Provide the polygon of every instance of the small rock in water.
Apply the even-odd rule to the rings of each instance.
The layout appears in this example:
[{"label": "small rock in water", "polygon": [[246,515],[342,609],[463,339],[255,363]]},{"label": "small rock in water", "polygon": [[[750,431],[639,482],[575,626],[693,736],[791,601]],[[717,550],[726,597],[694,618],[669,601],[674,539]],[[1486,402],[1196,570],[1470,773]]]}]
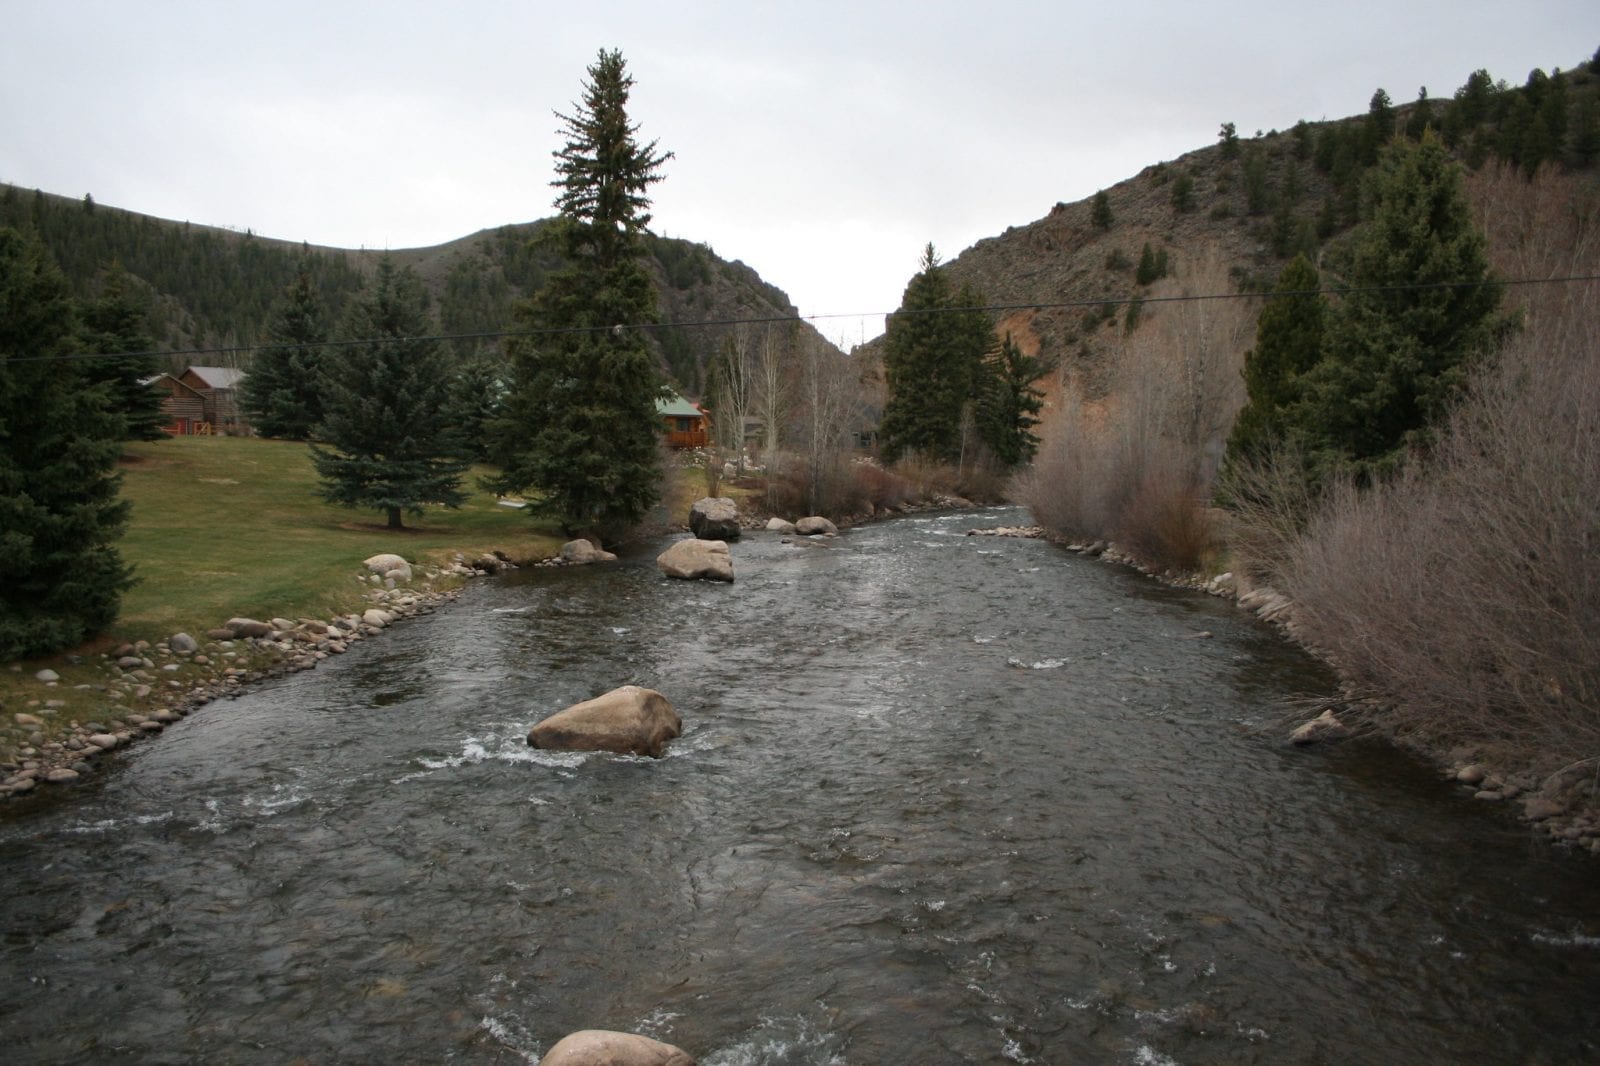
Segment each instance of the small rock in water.
[{"label": "small rock in water", "polygon": [[1306,745],[1328,740],[1341,739],[1349,735],[1349,731],[1330,709],[1326,709],[1316,718],[1303,724],[1292,732],[1290,738],[1291,742],[1297,745]]},{"label": "small rock in water", "polygon": [[78,780],[80,775],[77,771],[63,767],[51,770],[45,775],[45,779],[48,783],[61,784],[69,783]]}]

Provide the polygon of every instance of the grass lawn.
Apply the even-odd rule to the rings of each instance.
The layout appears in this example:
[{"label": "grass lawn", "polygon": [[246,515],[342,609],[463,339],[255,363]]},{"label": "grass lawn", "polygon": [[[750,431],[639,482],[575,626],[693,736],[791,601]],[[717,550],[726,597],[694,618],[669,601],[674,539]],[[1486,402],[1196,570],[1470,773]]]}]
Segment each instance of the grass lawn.
[{"label": "grass lawn", "polygon": [[430,506],[421,517],[406,515],[407,531],[388,531],[383,513],[355,511],[325,503],[316,495],[317,481],[306,444],[250,438],[188,437],[129,445],[122,460],[123,495],[132,505],[130,523],[118,546],[139,582],[124,595],[120,620],[95,646],[140,639],[156,641],[182,629],[199,634],[233,616],[326,616],[359,601],[361,561],[375,553],[392,552],[415,562],[449,562],[457,552],[469,558],[497,548],[518,561],[552,555],[563,539],[555,528],[537,523],[522,511],[498,506],[493,495],[476,487],[477,470],[465,482],[470,498],[459,510]]}]

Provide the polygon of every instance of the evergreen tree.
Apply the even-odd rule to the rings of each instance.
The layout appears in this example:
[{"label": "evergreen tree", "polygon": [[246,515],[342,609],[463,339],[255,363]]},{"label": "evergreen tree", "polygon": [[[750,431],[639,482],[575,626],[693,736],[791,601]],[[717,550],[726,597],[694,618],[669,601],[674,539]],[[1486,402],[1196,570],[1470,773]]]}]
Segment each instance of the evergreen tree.
[{"label": "evergreen tree", "polygon": [[1361,131],[1361,145],[1360,160],[1365,167],[1376,163],[1380,151],[1394,135],[1395,125],[1395,114],[1391,99],[1385,90],[1380,87],[1374,93],[1369,103],[1369,109]]},{"label": "evergreen tree", "polygon": [[1381,473],[1400,457],[1406,447],[1422,439],[1427,424],[1443,412],[1461,382],[1467,363],[1486,350],[1505,325],[1496,315],[1501,292],[1490,281],[1484,236],[1473,225],[1459,167],[1431,132],[1420,143],[1394,142],[1372,179],[1372,213],[1355,238],[1346,283],[1352,288],[1329,327],[1324,358],[1306,377],[1306,420],[1315,448],[1328,460],[1368,474]]},{"label": "evergreen tree", "polygon": [[461,458],[474,461],[487,461],[492,455],[491,439],[493,427],[502,415],[507,389],[502,361],[493,355],[480,355],[461,362],[449,378],[444,420],[449,427],[456,454]]},{"label": "evergreen tree", "polygon": [[1239,139],[1237,135],[1235,122],[1224,122],[1221,126],[1219,132],[1219,144],[1221,157],[1225,160],[1231,160],[1237,157],[1239,153]]},{"label": "evergreen tree", "polygon": [[306,441],[323,419],[321,374],[326,353],[322,345],[328,338],[325,309],[309,270],[304,265],[274,310],[268,329],[269,345],[257,353],[241,386],[241,403],[258,434],[267,437]]},{"label": "evergreen tree", "polygon": [[1573,114],[1567,147],[1567,156],[1573,165],[1581,167],[1587,166],[1600,158],[1600,107],[1594,93],[1586,93],[1579,97]]},{"label": "evergreen tree", "polygon": [[87,383],[77,362],[45,358],[72,352],[76,326],[65,280],[37,241],[9,228],[0,228],[0,662],[39,655],[74,645],[114,622],[122,593],[131,583],[131,574],[114,545],[126,522],[127,504],[120,500],[116,463],[125,429],[123,419],[113,410],[107,386]]},{"label": "evergreen tree", "polygon": [[1244,376],[1247,397],[1227,441],[1225,463],[1232,465],[1265,457],[1275,447],[1292,439],[1301,392],[1301,378],[1321,359],[1327,311],[1326,302],[1318,292],[1319,274],[1306,255],[1298,255],[1279,275],[1274,295],[1263,307],[1258,318],[1255,347],[1245,355]]},{"label": "evergreen tree", "polygon": [[1194,181],[1192,175],[1186,170],[1181,170],[1174,180],[1171,195],[1171,202],[1174,209],[1180,213],[1188,213],[1194,209]]},{"label": "evergreen tree", "polygon": [[1149,242],[1145,242],[1142,247],[1141,256],[1135,272],[1135,280],[1138,285],[1145,286],[1154,282],[1159,276],[1157,270],[1155,253]]},{"label": "evergreen tree", "polygon": [[511,344],[514,378],[504,417],[498,422],[495,454],[503,473],[491,483],[502,491],[539,490],[541,510],[556,516],[568,532],[618,533],[642,520],[658,497],[658,424],[654,404],[662,389],[661,375],[638,326],[656,319],[656,293],[641,260],[649,206],[648,192],[671,153],[658,153],[656,143],[641,144],[626,112],[633,80],[619,51],[602,51],[587,72],[583,98],[570,116],[560,114],[566,143],[556,153],[559,221],[551,230],[566,263],[531,300],[515,309],[519,327],[550,332]]},{"label": "evergreen tree", "polygon": [[968,289],[955,293],[931,243],[925,247],[920,270],[907,285],[899,310],[888,318],[884,348],[884,371],[888,394],[880,426],[883,454],[891,461],[909,453],[934,461],[956,461],[961,458],[964,418],[975,397],[978,369],[992,336],[984,313],[972,309],[982,305],[980,296]]},{"label": "evergreen tree", "polygon": [[1418,97],[1408,118],[1405,133],[1410,140],[1420,140],[1423,132],[1431,127],[1435,121],[1432,104],[1428,96],[1427,88],[1424,86],[1419,89]]},{"label": "evergreen tree", "polygon": [[1091,220],[1096,229],[1109,230],[1115,221],[1106,191],[1102,189],[1098,191],[1093,198],[1091,206]]},{"label": "evergreen tree", "polygon": [[162,428],[167,419],[161,407],[163,393],[148,382],[160,374],[159,358],[151,354],[157,345],[149,333],[149,301],[141,299],[133,278],[115,261],[103,277],[100,294],[83,305],[79,343],[89,357],[84,360],[84,375],[89,384],[106,383],[114,411],[123,417],[127,440],[161,440],[166,436]]},{"label": "evergreen tree", "polygon": [[322,373],[324,420],[316,435],[329,446],[312,448],[313,462],[321,481],[320,495],[331,502],[353,508],[374,508],[386,513],[388,529],[403,529],[402,512],[421,514],[425,502],[457,507],[465,498],[459,483],[467,463],[458,459],[443,415],[449,362],[437,341],[425,339],[433,331],[422,284],[411,269],[397,270],[387,256],[380,262],[373,288],[352,302],[341,328],[345,339],[372,341],[341,348],[339,357],[328,362]]},{"label": "evergreen tree", "polygon": [[1038,424],[1044,396],[1034,383],[1052,368],[1044,359],[1024,355],[1007,331],[1003,339],[992,345],[983,364],[981,379],[982,384],[976,410],[976,420],[979,436],[996,460],[1008,468],[1019,466],[1032,460],[1040,443],[1033,430]]}]

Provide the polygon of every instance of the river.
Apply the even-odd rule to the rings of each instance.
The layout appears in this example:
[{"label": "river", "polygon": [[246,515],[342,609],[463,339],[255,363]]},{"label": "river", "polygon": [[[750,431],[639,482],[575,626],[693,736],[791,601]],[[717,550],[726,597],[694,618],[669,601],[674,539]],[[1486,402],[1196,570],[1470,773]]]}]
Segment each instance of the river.
[{"label": "river", "polygon": [[[528,570],[470,587],[458,601],[321,665],[203,708],[159,740],[111,757],[87,785],[4,812],[0,1054],[7,1062],[521,1062],[579,1027],[640,1031],[685,1047],[705,1066],[844,1063],[1563,1063],[1600,1057],[1600,879],[1592,857],[1563,852],[1395,750],[1366,742],[1302,751],[1284,745],[1289,702],[1332,691],[1324,671],[1235,606],[1034,541],[962,536],[968,528],[1023,522],[1021,511],[1000,510],[903,518],[814,543],[758,534],[734,545],[736,584],[670,582],[652,567],[658,544],[606,567]],[[681,711],[686,730],[661,760],[531,751],[524,735],[542,716],[626,682],[661,689]]]}]

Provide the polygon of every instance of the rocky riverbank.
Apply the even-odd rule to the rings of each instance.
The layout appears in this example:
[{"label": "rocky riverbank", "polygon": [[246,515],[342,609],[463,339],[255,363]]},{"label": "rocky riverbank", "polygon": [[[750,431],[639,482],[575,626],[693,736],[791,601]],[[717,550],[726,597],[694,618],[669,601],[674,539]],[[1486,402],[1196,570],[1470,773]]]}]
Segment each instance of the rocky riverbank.
[{"label": "rocky riverbank", "polygon": [[[1383,706],[1346,696],[1337,716],[1325,710],[1338,729],[1320,728],[1301,734],[1300,743],[1342,739],[1354,735],[1377,736],[1417,754],[1436,767],[1443,778],[1456,784],[1464,797],[1479,802],[1517,805],[1517,815],[1563,845],[1600,855],[1600,773],[1592,762],[1574,765],[1543,777],[1499,764],[1492,752],[1442,748],[1396,734],[1385,726]],[[1108,542],[1074,543],[1035,526],[1012,530],[971,531],[976,534],[1044,537],[1068,550],[1128,566],[1165,583],[1231,599],[1240,607],[1279,629],[1285,637],[1320,658],[1318,650],[1302,639],[1295,623],[1295,602],[1269,587],[1253,587],[1230,572],[1210,576],[1159,571],[1146,567]],[[1319,718],[1301,728],[1329,720]]]},{"label": "rocky riverbank", "polygon": [[[374,557],[359,578],[368,586],[359,609],[325,618],[231,619],[198,639],[184,632],[153,644],[147,641],[126,644],[89,662],[73,656],[61,666],[76,676],[69,684],[54,668],[37,670],[38,695],[0,711],[0,801],[36,794],[45,785],[70,785],[94,774],[106,755],[159,734],[212,701],[235,696],[249,684],[311,668],[406,619],[429,613],[457,596],[468,580],[516,567],[501,555],[487,554],[472,560],[459,558],[446,567],[413,567],[396,556]],[[534,565],[561,565],[558,557]]]}]

